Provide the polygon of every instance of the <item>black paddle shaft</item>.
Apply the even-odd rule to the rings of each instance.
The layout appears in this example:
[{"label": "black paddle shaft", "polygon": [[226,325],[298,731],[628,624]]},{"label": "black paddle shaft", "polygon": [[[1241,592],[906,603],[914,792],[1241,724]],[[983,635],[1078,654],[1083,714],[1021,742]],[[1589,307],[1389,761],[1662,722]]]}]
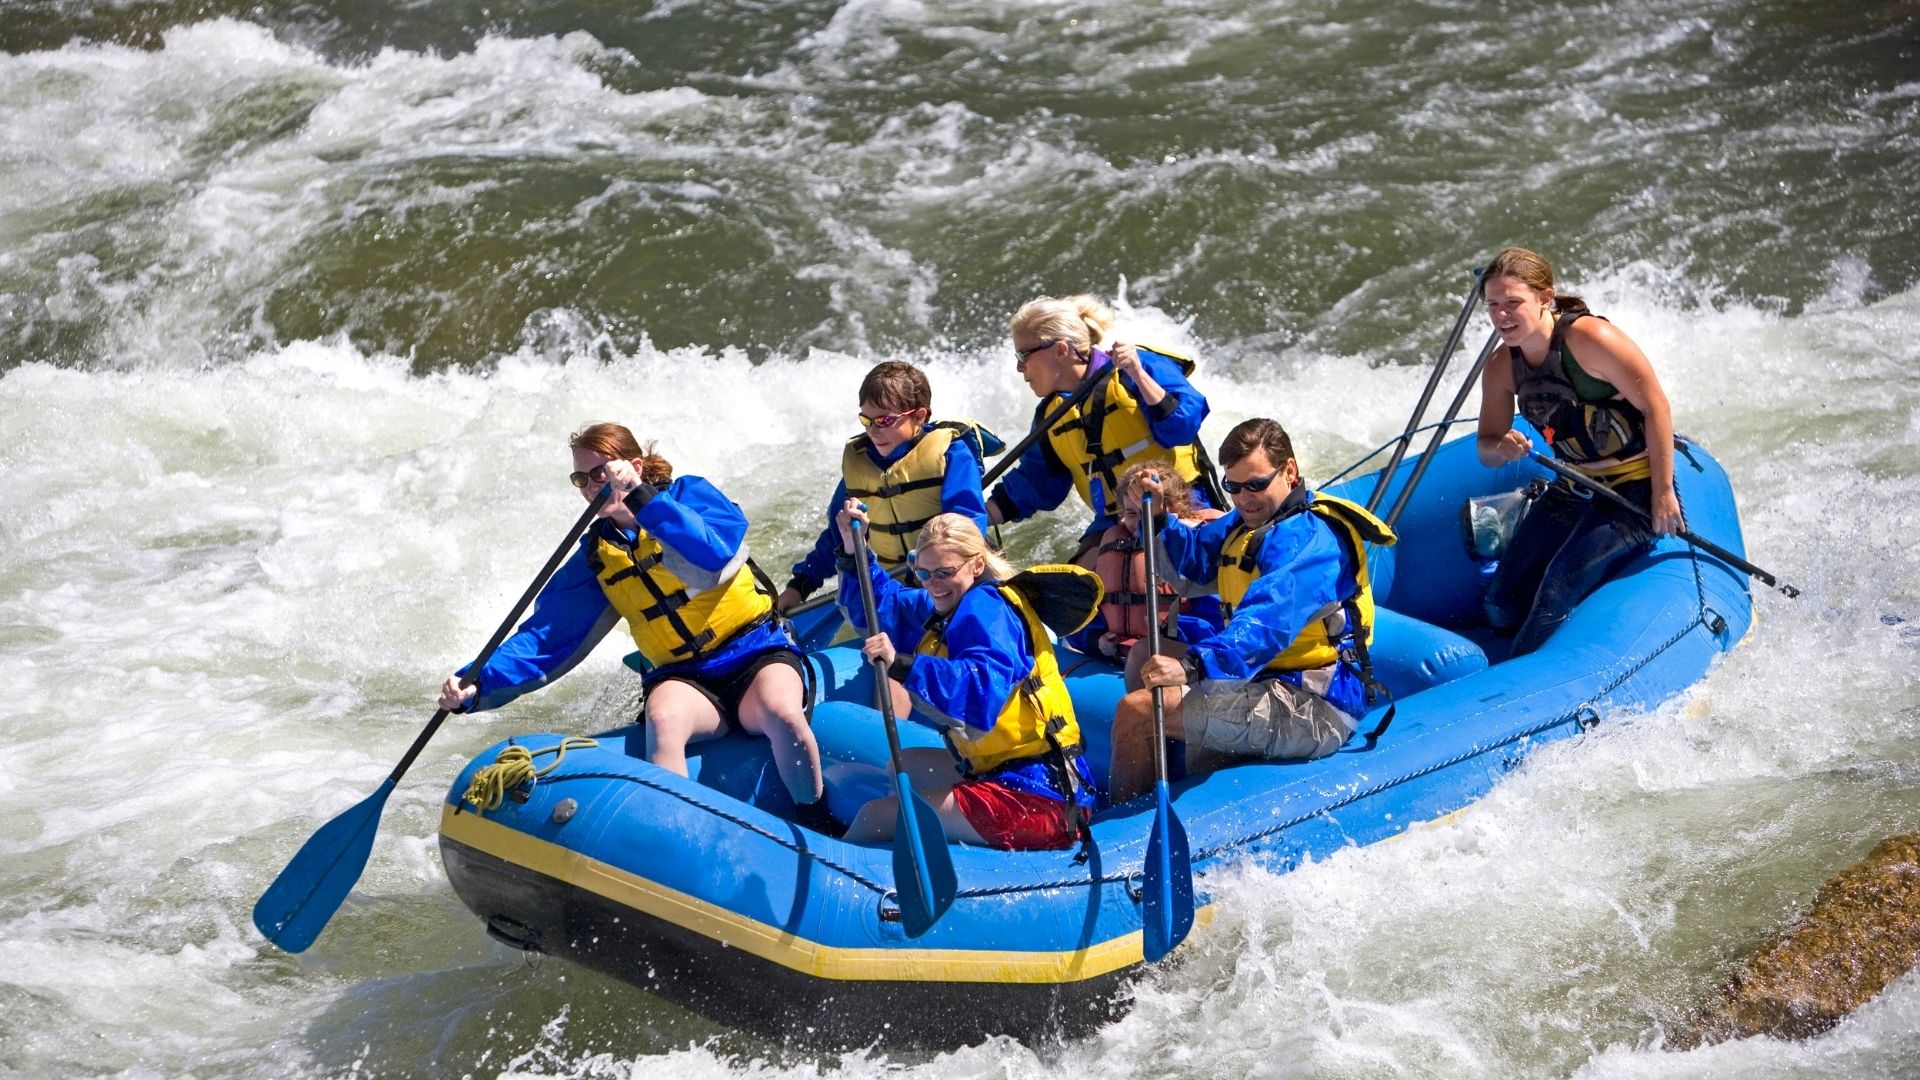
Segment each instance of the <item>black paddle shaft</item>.
[{"label": "black paddle shaft", "polygon": [[1458,346],[1468,321],[1482,296],[1485,284],[1482,268],[1475,268],[1474,281],[1433,368],[1428,381],[1402,433],[1396,441],[1394,450],[1366,504],[1368,511],[1374,511],[1382,499],[1398,465],[1404,457],[1413,434],[1419,428],[1420,423],[1443,374]]},{"label": "black paddle shaft", "polygon": [[[1571,483],[1615,503],[1651,523],[1651,512],[1636,505],[1605,485],[1556,460],[1537,452],[1530,452],[1528,457]],[[1684,529],[1675,533],[1681,539],[1791,597],[1800,596],[1800,591],[1794,585],[1778,582],[1773,575],[1715,543]]]},{"label": "black paddle shaft", "polygon": [[983,491],[996,480],[1009,468],[1068,411],[1086,399],[1106,372],[1102,369],[1095,369],[1090,363],[1088,372],[1082,381],[1062,403],[1040,423],[1034,426],[1024,438],[1002,456],[999,462],[983,476],[981,486]]},{"label": "black paddle shaft", "polygon": [[[891,767],[896,775],[902,772],[902,752],[893,705],[886,664],[876,658],[872,658],[876,706],[882,715],[889,746]],[[851,523],[856,565],[853,571],[858,578],[868,636],[879,633],[877,607],[871,578],[868,571],[869,551],[862,523],[856,518]]]},{"label": "black paddle shaft", "polygon": [[[1493,355],[1500,342],[1499,333],[1493,332],[1489,336],[1461,384],[1443,420],[1439,422],[1425,450],[1384,521],[1391,528],[1410,501],[1413,494],[1436,457],[1437,450],[1479,379],[1489,358]],[[1389,474],[1394,466],[1389,466]],[[1405,437],[1410,439],[1412,432]]]},{"label": "black paddle shaft", "polygon": [[[1151,494],[1143,492],[1141,502],[1141,521],[1139,529],[1144,557],[1144,589],[1146,600],[1150,656],[1156,658],[1160,656],[1159,641],[1160,637],[1158,579],[1155,552],[1156,539],[1152,514],[1153,500]],[[1154,732],[1153,740],[1157,781],[1164,781],[1167,776],[1163,687],[1155,685],[1151,691]]]},{"label": "black paddle shaft", "polygon": [[[474,685],[479,673],[511,632],[518,619],[570,553],[580,534],[588,527],[612,493],[611,485],[603,487],[574,525],[469,667],[459,683],[464,687]],[[451,712],[441,708],[432,718],[389,775],[395,783],[405,774]]]}]

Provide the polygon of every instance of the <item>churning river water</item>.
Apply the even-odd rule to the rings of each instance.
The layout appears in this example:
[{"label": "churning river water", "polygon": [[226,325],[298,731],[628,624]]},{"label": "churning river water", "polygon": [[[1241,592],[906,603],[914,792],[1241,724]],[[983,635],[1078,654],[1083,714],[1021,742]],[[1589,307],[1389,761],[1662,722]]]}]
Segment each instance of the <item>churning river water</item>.
[{"label": "churning river water", "polygon": [[[694,1077],[1760,1077],[1920,1075],[1920,978],[1909,976],[1834,1032],[1804,1045],[1757,1039],[1679,1054],[1662,1041],[1726,968],[1882,836],[1920,826],[1920,389],[1920,4],[1798,0],[1633,0],[1546,5],[1458,0],[809,0],[370,3],[366,0],[8,0],[0,5],[0,731],[0,1073],[25,1077],[663,1075]],[[1070,1044],[815,1056],[726,1031],[617,982],[498,947],[449,891],[434,839],[440,797],[467,756],[517,730],[587,730],[622,719],[630,695],[613,645],[552,690],[445,727],[391,799],[364,879],[315,948],[293,958],[264,943],[247,919],[253,900],[312,830],[373,791],[430,714],[432,687],[480,645],[578,511],[563,440],[586,421],[622,419],[744,504],[762,562],[784,567],[817,530],[862,372],[882,357],[925,365],[940,409],[1020,434],[1032,400],[1013,374],[1004,321],[1028,297],[1091,290],[1120,299],[1128,336],[1192,350],[1212,405],[1208,442],[1248,415],[1279,416],[1317,478],[1398,432],[1480,259],[1507,242],[1532,246],[1651,355],[1682,430],[1707,442],[1734,477],[1751,557],[1805,593],[1760,593],[1753,635],[1686,695],[1544,751],[1460,816],[1275,877],[1252,867],[1216,882],[1222,915],[1140,986],[1127,1016]],[[1014,554],[1032,558],[1078,533],[1070,514],[1012,531]]]}]

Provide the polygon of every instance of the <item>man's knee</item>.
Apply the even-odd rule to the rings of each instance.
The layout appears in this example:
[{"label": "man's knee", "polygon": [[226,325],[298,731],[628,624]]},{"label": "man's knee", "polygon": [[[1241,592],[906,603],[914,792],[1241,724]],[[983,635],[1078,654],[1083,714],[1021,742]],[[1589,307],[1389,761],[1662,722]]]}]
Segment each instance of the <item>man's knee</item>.
[{"label": "man's knee", "polygon": [[1199,695],[1187,717],[1191,739],[1206,749],[1231,756],[1283,760],[1313,759],[1333,753],[1351,736],[1356,722],[1331,705],[1324,698],[1300,686],[1276,679],[1223,688]]}]

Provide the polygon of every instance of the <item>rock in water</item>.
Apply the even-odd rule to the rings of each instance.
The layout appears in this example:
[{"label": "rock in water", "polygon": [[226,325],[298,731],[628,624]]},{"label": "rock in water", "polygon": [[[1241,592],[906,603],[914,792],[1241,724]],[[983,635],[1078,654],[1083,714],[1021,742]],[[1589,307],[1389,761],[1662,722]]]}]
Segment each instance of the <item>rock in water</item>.
[{"label": "rock in water", "polygon": [[1689,1028],[1674,1038],[1675,1047],[1685,1048],[1759,1034],[1796,1039],[1817,1035],[1834,1025],[1920,961],[1920,832],[1886,838],[1862,861],[1837,875],[1819,891],[1810,910],[1766,947],[1735,969],[1714,999],[1697,1011]]}]

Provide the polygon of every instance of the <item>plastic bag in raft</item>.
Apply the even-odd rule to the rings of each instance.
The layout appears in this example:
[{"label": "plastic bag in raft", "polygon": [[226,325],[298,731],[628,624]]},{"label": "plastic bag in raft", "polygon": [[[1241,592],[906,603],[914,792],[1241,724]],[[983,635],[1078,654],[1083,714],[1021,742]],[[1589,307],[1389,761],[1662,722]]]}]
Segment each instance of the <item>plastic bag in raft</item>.
[{"label": "plastic bag in raft", "polygon": [[1462,510],[1462,524],[1465,543],[1471,556],[1480,561],[1491,561],[1500,559],[1528,509],[1541,490],[1540,485],[1530,484],[1523,488],[1468,499]]}]

